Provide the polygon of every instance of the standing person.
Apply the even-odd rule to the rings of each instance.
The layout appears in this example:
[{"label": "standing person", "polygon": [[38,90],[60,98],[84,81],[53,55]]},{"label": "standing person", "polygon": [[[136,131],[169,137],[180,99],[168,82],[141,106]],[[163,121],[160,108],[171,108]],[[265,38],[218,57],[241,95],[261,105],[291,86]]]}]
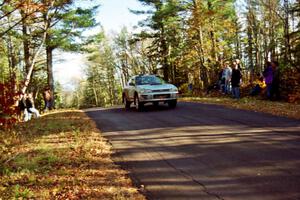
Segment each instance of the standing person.
[{"label": "standing person", "polygon": [[52,98],[51,91],[49,87],[46,87],[43,93],[44,102],[45,104],[44,111],[45,113],[48,109],[51,110],[52,108]]},{"label": "standing person", "polygon": [[271,89],[271,99],[279,100],[280,98],[279,88],[280,84],[280,80],[279,69],[278,70],[279,63],[276,61],[272,61],[271,64],[273,72],[273,79]]},{"label": "standing person", "polygon": [[223,80],[223,67],[222,67],[219,72],[218,75],[218,83],[219,91],[222,92],[223,92],[224,83]]},{"label": "standing person", "polygon": [[226,63],[225,61],[225,68],[223,72],[225,76],[225,94],[226,94],[230,93],[231,89],[231,85],[230,85],[232,73],[232,69],[229,65],[229,64],[228,60]]},{"label": "standing person", "polygon": [[34,103],[33,97],[32,93],[28,93],[26,101],[27,109],[28,112],[30,113],[29,120],[31,119],[31,114],[34,114],[36,118],[39,118],[40,116],[39,111],[35,108]]},{"label": "standing person", "polygon": [[20,110],[21,114],[21,117],[24,122],[25,122],[29,120],[29,116],[30,114],[28,112],[26,102],[26,94],[22,93],[20,93],[19,97],[18,106]]},{"label": "standing person", "polygon": [[239,99],[240,97],[240,84],[242,76],[241,71],[240,71],[238,63],[235,60],[233,63],[233,67],[231,79],[232,91],[233,98]]},{"label": "standing person", "polygon": [[[238,68],[240,71],[242,75],[242,70],[243,72],[241,63],[240,59],[235,59],[236,64],[237,62]],[[242,84],[242,78],[240,81],[240,84]]]},{"label": "standing person", "polygon": [[267,65],[263,73],[263,74],[265,81],[265,82],[267,86],[267,98],[270,99],[271,99],[272,95],[272,90],[273,74],[273,69],[271,63],[272,62],[267,62]]}]

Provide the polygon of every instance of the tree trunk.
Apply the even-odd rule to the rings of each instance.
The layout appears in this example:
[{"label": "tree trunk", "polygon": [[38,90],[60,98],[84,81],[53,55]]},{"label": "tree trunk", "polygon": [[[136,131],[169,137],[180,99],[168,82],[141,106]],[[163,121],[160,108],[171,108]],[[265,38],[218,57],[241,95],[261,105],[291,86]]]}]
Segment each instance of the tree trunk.
[{"label": "tree trunk", "polygon": [[236,45],[235,43],[236,49],[236,55],[238,59],[241,59],[242,58],[241,47],[240,32],[239,24],[238,23],[238,19],[235,19],[235,39]]},{"label": "tree trunk", "polygon": [[[206,67],[205,66],[204,54],[203,43],[203,33],[202,28],[203,27],[199,26],[198,31],[199,36],[200,52],[200,59],[199,57],[200,63],[200,67],[199,65],[200,73],[200,77],[198,78],[202,79],[199,81],[202,81],[204,89],[205,88],[208,86],[208,71]],[[202,87],[201,89],[203,89]]]},{"label": "tree trunk", "polygon": [[17,60],[16,55],[14,51],[14,47],[12,43],[11,36],[8,36],[7,46],[8,50],[8,61],[9,65],[10,79],[12,83],[14,83],[13,89],[16,94],[17,90],[17,84],[16,80],[17,80],[16,68],[17,64]]},{"label": "tree trunk", "polygon": [[26,75],[24,83],[24,87],[23,85],[21,92],[22,91],[24,94],[25,92],[26,91],[31,79],[31,77],[35,64],[37,57],[40,53],[44,44],[45,40],[45,35],[44,37],[40,45],[40,46],[36,52],[34,56],[30,67],[29,68],[28,73]]},{"label": "tree trunk", "polygon": [[250,72],[250,77],[251,75],[250,79],[252,83],[254,76],[254,69],[253,54],[253,44],[252,31],[250,26],[249,24],[247,29],[248,39],[248,54],[249,58]]},{"label": "tree trunk", "polygon": [[[215,29],[215,26],[214,21],[211,21],[211,29],[209,33],[209,34],[211,41],[212,47],[211,45],[212,50],[211,52],[211,56],[214,61],[214,63],[217,63],[218,62],[218,58],[216,52],[216,46],[215,31],[214,33]],[[208,2],[208,9],[209,11],[213,11],[212,3],[209,0]]]},{"label": "tree trunk", "polygon": [[92,90],[93,90],[94,97],[96,106],[99,106],[98,96],[97,95],[95,83],[94,78],[92,81],[93,86]]},{"label": "tree trunk", "polygon": [[[45,43],[47,34],[47,31],[49,27],[47,23],[44,23],[43,31],[44,30],[43,36],[41,40],[41,42],[38,48],[35,53],[32,54],[32,59],[29,59],[30,66],[28,66],[28,70],[26,70],[26,76],[24,82],[24,84],[21,90],[24,94],[26,91],[31,79],[32,74],[35,64],[36,60],[40,53]],[[25,46],[28,45],[24,43],[24,50],[27,49],[28,49],[29,52],[29,46]],[[25,61],[26,63],[26,60]],[[27,66],[27,63],[26,64]]]},{"label": "tree trunk", "polygon": [[284,30],[285,36],[285,52],[284,56],[285,54],[284,61],[285,59],[285,64],[289,64],[290,63],[292,58],[291,57],[291,52],[290,41],[289,24],[289,4],[288,0],[284,0],[285,16]]},{"label": "tree trunk", "polygon": [[[49,88],[50,86],[51,94],[51,109],[54,108],[55,108],[55,94],[54,96],[55,90],[54,84],[53,67],[53,48],[48,46],[46,47],[47,65],[47,81]],[[47,33],[47,39],[45,40],[49,41],[49,36]]]},{"label": "tree trunk", "polygon": [[165,38],[164,27],[161,27],[161,31],[160,40],[162,52],[161,52],[163,57],[162,58],[163,75],[165,80],[168,81],[169,81],[169,70],[168,55],[169,51],[167,43]]},{"label": "tree trunk", "polygon": [[23,42],[24,58],[25,66],[25,70],[26,74],[28,74],[30,69],[31,63],[30,47],[29,36],[28,31],[28,27],[26,18],[25,15],[27,14],[23,12],[25,11],[21,11],[22,19],[22,26]]}]

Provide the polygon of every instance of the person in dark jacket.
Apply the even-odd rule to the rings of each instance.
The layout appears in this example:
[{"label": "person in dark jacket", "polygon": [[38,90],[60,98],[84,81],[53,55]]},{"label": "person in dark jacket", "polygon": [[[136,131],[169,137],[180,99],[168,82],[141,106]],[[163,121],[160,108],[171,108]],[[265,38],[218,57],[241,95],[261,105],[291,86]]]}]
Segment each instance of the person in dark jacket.
[{"label": "person in dark jacket", "polygon": [[278,66],[279,68],[279,63],[276,61],[272,61],[271,63],[273,74],[273,78],[272,82],[271,91],[270,99],[275,100],[279,100],[280,98],[279,88],[280,86],[280,78],[279,71]]},{"label": "person in dark jacket", "polygon": [[232,90],[232,94],[233,98],[239,99],[240,97],[240,86],[242,75],[240,70],[239,67],[238,63],[235,60],[233,63],[233,67],[231,79]]},{"label": "person in dark jacket", "polygon": [[267,86],[267,98],[270,99],[272,98],[272,90],[273,74],[273,68],[271,62],[267,62],[267,65],[263,73],[263,74],[265,81],[265,82]]},{"label": "person in dark jacket", "polygon": [[50,88],[51,87],[46,87],[43,93],[44,102],[45,102],[44,112],[48,111],[46,110],[51,110],[53,106],[52,103],[52,94]]},{"label": "person in dark jacket", "polygon": [[22,92],[19,96],[18,106],[21,113],[21,117],[23,114],[22,120],[25,121],[25,122],[29,120],[29,115],[30,115],[27,109],[27,106],[26,101],[27,95],[23,93]]}]

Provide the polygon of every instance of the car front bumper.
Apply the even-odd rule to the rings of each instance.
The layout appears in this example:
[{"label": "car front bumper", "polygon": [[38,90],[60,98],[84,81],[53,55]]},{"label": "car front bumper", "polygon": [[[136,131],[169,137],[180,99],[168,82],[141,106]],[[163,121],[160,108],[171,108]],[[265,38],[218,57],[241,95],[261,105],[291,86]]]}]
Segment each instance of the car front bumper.
[{"label": "car front bumper", "polygon": [[178,98],[178,92],[173,92],[171,93],[151,93],[143,94],[139,94],[139,101],[142,102],[162,102],[166,101],[175,100]]}]

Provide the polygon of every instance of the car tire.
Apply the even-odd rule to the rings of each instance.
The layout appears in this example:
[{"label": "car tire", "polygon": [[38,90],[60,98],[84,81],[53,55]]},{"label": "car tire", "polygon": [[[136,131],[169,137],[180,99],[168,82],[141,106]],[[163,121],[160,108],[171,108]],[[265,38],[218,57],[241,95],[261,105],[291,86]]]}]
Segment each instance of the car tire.
[{"label": "car tire", "polygon": [[129,109],[131,104],[131,102],[127,100],[126,96],[124,94],[123,99],[123,101],[125,109]]},{"label": "car tire", "polygon": [[177,100],[170,100],[172,101],[168,101],[168,106],[171,108],[175,108],[177,104]]},{"label": "car tire", "polygon": [[138,95],[135,95],[134,102],[135,102],[135,106],[138,111],[142,111],[144,106],[144,104],[140,102],[139,101]]}]

